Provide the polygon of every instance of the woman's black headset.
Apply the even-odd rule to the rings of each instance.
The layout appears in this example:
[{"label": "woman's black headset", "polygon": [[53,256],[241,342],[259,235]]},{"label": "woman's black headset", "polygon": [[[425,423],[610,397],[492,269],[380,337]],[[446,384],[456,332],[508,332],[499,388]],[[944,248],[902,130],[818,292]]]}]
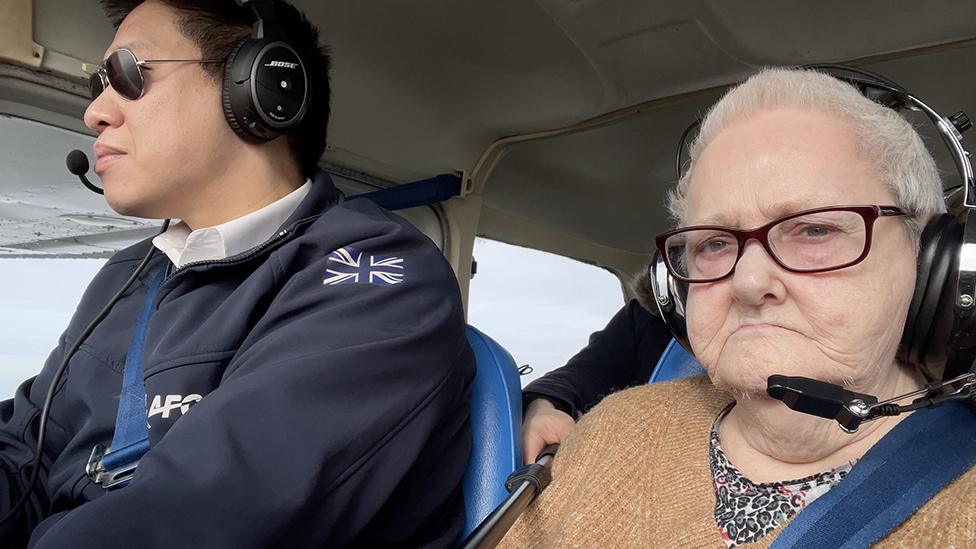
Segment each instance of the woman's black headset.
[{"label": "woman's black headset", "polygon": [[[962,180],[959,186],[963,194],[962,211],[957,214],[948,213],[934,216],[925,227],[921,235],[916,284],[897,357],[902,361],[918,365],[939,363],[948,360],[944,379],[969,370],[972,359],[976,356],[976,218],[972,218],[976,207],[976,189],[969,154],[961,144],[962,133],[972,126],[965,113],[960,112],[946,119],[899,85],[881,76],[862,69],[841,65],[825,64],[802,67],[829,74],[854,86],[865,96],[882,105],[899,111],[906,110],[921,112],[930,120],[949,149]],[[677,341],[690,352],[685,310],[688,286],[671,277],[659,253],[655,252],[654,258],[649,266],[651,285],[659,311]],[[683,132],[676,156],[676,170],[679,178],[688,157],[689,136],[696,132],[701,121],[697,120]]]},{"label": "woman's black headset", "polygon": [[232,51],[227,59],[222,90],[222,102],[226,120],[238,136],[250,142],[268,141],[295,129],[307,113],[311,90],[305,63],[297,49],[287,42],[284,30],[275,14],[275,2],[271,0],[236,0],[240,6],[250,8],[256,18],[250,37],[240,42]]}]

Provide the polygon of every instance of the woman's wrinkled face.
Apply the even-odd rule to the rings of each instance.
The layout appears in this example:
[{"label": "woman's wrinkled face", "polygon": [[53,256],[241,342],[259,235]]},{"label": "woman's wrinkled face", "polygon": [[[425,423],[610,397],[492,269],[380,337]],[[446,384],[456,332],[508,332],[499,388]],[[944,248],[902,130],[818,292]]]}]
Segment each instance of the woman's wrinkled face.
[{"label": "woman's wrinkled face", "polygon": [[[891,370],[915,283],[915,249],[899,217],[887,217],[876,220],[870,253],[863,262],[848,268],[819,274],[794,274],[779,267],[756,240],[748,242],[732,276],[719,282],[690,285],[687,306],[689,337],[696,355],[716,384],[741,396],[765,394],[766,378],[773,374],[796,375],[862,388],[877,386]],[[866,204],[893,205],[896,198],[884,186],[876,170],[859,151],[853,132],[838,118],[828,114],[782,108],[762,112],[723,131],[705,149],[696,163],[688,195],[688,225],[715,224],[749,230],[796,211],[825,206]]]}]

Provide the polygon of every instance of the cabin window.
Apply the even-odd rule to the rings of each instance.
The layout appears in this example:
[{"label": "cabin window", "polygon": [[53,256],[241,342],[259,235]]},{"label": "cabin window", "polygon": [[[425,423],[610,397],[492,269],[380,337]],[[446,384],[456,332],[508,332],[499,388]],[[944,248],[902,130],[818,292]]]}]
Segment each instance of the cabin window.
[{"label": "cabin window", "polygon": [[[94,275],[105,263],[112,250],[123,247],[150,234],[158,225],[119,216],[109,209],[102,198],[85,189],[65,168],[65,154],[72,149],[81,149],[91,155],[92,136],[36,121],[0,114],[0,217],[0,328],[0,400],[11,398],[19,384],[40,372],[49,354],[56,346],[84,290]],[[89,172],[97,185],[101,182]]]},{"label": "cabin window", "polygon": [[29,259],[0,257],[0,310],[3,314],[0,335],[0,400],[11,398],[19,385],[27,379],[39,373],[49,354],[58,344],[60,335],[66,327],[84,290],[97,271],[104,265],[107,259],[63,259],[51,258]]},{"label": "cabin window", "polygon": [[517,364],[531,366],[532,372],[521,376],[522,386],[560,366],[587,344],[590,333],[603,328],[624,303],[620,281],[615,275],[605,269],[561,256],[484,238],[476,238],[473,255],[477,261],[477,272],[470,284],[468,322],[497,341],[512,354]]}]

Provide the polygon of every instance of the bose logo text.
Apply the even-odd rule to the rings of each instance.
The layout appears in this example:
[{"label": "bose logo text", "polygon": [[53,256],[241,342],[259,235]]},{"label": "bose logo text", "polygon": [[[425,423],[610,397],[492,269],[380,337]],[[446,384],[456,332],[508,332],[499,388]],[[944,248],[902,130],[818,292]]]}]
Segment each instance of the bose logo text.
[{"label": "bose logo text", "polygon": [[289,62],[281,61],[271,61],[264,66],[269,67],[276,67],[294,69],[298,68],[298,64]]},{"label": "bose logo text", "polygon": [[149,418],[161,414],[161,418],[169,418],[172,411],[179,408],[181,414],[186,414],[192,405],[204,398],[198,394],[191,394],[184,397],[181,395],[167,395],[164,397],[161,395],[156,395],[153,399],[148,415]]}]

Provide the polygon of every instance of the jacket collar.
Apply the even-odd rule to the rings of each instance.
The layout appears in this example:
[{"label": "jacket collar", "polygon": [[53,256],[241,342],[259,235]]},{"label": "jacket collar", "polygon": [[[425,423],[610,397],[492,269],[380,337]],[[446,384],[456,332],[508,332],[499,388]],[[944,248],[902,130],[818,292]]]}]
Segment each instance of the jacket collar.
[{"label": "jacket collar", "polygon": [[327,210],[344,200],[344,195],[336,188],[328,174],[321,169],[317,169],[311,177],[311,188],[308,194],[292,214],[286,220],[280,228],[289,229],[303,221],[319,216]]},{"label": "jacket collar", "polygon": [[[328,174],[319,168],[310,178],[312,182],[310,191],[295,210],[285,221],[280,228],[290,230],[300,223],[314,219],[332,207],[344,200],[344,195],[336,188]],[[122,250],[114,255],[106,264],[112,264],[129,261],[137,261],[146,253],[147,247],[151,247],[153,236],[139,243]]]}]

